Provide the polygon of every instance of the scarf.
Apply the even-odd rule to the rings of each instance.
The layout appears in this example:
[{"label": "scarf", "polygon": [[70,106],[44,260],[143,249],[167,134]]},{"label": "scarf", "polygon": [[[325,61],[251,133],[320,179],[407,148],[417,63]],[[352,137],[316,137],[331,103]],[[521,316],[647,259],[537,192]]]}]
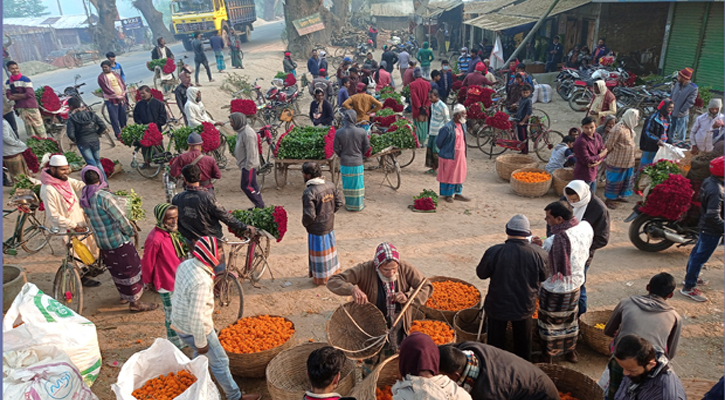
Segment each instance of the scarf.
[{"label": "scarf", "polygon": [[426,334],[419,332],[412,332],[407,338],[402,341],[400,348],[398,363],[400,375],[404,378],[409,375],[418,376],[421,371],[431,371],[433,375],[438,375],[439,369],[440,353],[432,338]]},{"label": "scarf", "polygon": [[462,352],[466,355],[467,361],[466,365],[457,384],[462,387],[469,393],[471,393],[475,384],[480,372],[479,361],[474,352],[469,350],[465,350]]},{"label": "scarf", "polygon": [[213,278],[215,277],[214,268],[221,263],[219,255],[219,242],[216,237],[208,236],[204,236],[197,240],[193,250],[193,256],[199,260],[203,264],[207,267]]},{"label": "scarf", "polygon": [[77,201],[77,197],[70,184],[67,180],[65,181],[59,179],[54,177],[50,174],[48,169],[42,171],[40,176],[40,180],[43,185],[49,185],[56,189],[63,197],[64,200],[68,207],[66,211],[70,211],[75,205]]},{"label": "scarf", "polygon": [[[81,175],[82,181],[87,184],[82,190],[82,194],[80,200],[80,204],[81,208],[87,209],[91,207],[90,202],[91,198],[100,190],[109,187],[106,181],[104,178],[104,174],[97,167],[86,165],[81,171]],[[97,173],[100,179],[99,184],[88,184],[85,177],[87,171],[93,171]]]},{"label": "scarf", "polygon": [[623,115],[620,123],[624,124],[628,128],[629,128],[632,132],[639,122],[639,110],[630,108]]},{"label": "scarf", "polygon": [[571,219],[560,224],[551,227],[551,233],[555,235],[553,241],[551,249],[549,253],[549,261],[552,279],[554,282],[561,280],[568,284],[571,280],[571,243],[566,231],[570,228],[577,226],[580,222],[576,217],[572,217]]},{"label": "scarf", "polygon": [[576,192],[579,196],[580,200],[575,203],[570,203],[573,208],[574,216],[578,219],[576,220],[582,221],[588,205],[591,200],[591,192],[589,187],[584,181],[580,180],[573,180],[565,187],[570,188]]},{"label": "scarf", "polygon": [[19,80],[22,78],[22,74],[19,74],[15,75],[11,75],[9,78],[9,80],[11,83]]},{"label": "scarf", "polygon": [[156,205],[154,209],[154,215],[157,222],[156,227],[161,230],[165,232],[169,233],[174,249],[178,258],[183,259],[187,253],[185,246],[182,244],[180,232],[176,231],[172,232],[164,225],[163,221],[165,217],[166,213],[172,205],[167,203],[161,203]]},{"label": "scarf", "polygon": [[397,274],[391,278],[387,278],[383,275],[382,275],[378,269],[375,270],[379,278],[385,291],[387,316],[391,324],[395,319],[397,315],[396,312],[397,304],[395,301],[395,295],[397,291]]},{"label": "scarf", "polygon": [[307,188],[307,186],[316,185],[321,185],[325,183],[326,182],[324,177],[320,176],[320,177],[309,179],[305,184]]},{"label": "scarf", "polygon": [[231,126],[234,131],[238,133],[247,125],[247,119],[246,117],[243,113],[237,112],[230,114],[229,118],[231,122]]},{"label": "scarf", "polygon": [[672,102],[669,98],[662,100],[658,107],[658,112],[654,114],[654,121],[660,124],[664,128],[663,132],[664,132],[660,138],[662,141],[666,141],[667,137],[668,129],[670,121],[670,115],[667,110],[667,109]]},{"label": "scarf", "polygon": [[593,98],[590,110],[593,110],[599,112],[601,111],[605,103],[607,104],[611,103],[612,100],[616,100],[615,96],[608,90],[604,81],[600,80],[595,82],[599,93]]}]

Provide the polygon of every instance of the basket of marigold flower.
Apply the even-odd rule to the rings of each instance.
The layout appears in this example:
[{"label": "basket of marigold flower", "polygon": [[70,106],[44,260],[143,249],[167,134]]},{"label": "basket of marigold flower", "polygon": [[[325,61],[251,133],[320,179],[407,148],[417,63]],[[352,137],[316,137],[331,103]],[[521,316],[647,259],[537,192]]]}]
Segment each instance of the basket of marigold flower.
[{"label": "basket of marigold flower", "polygon": [[540,363],[535,365],[540,369],[553,381],[559,392],[561,399],[574,400],[581,400],[600,399],[604,398],[604,394],[603,390],[594,379],[580,372],[555,364],[544,364]]},{"label": "basket of marigold flower", "polygon": [[608,322],[613,310],[605,310],[601,311],[589,311],[579,317],[579,326],[582,337],[582,341],[588,345],[592,349],[601,354],[607,356],[611,356],[610,345],[612,342],[612,338],[604,334],[603,326]]},{"label": "basket of marigold flower", "polygon": [[552,183],[552,175],[542,169],[536,168],[521,168],[512,173],[510,182],[511,188],[516,194],[526,197],[539,197],[545,195],[551,187]]},{"label": "basket of marigold flower", "polygon": [[291,348],[294,344],[295,327],[293,322],[284,317],[271,315],[260,315],[242,318],[233,324],[221,330],[219,334],[219,340],[229,359],[229,367],[232,374],[243,377],[256,378],[263,378],[268,364],[276,356],[285,349]]},{"label": "basket of marigold flower", "polygon": [[478,308],[483,298],[482,292],[475,286],[465,281],[451,277],[436,276],[428,279],[433,287],[433,291],[425,304],[420,307],[420,310],[424,312],[427,319],[446,322],[452,324],[455,315],[458,311],[470,308]]},{"label": "basket of marigold flower", "polygon": [[497,157],[495,163],[496,167],[496,171],[500,178],[509,182],[512,173],[516,170],[523,168],[534,168],[538,166],[538,162],[531,155],[519,154],[505,154]]},{"label": "basket of marigold flower", "polygon": [[392,400],[392,395],[391,388],[397,381],[402,380],[399,370],[399,359],[397,353],[377,365],[370,374],[363,379],[353,390],[350,397],[360,400]]},{"label": "basket of marigold flower", "polygon": [[421,332],[431,337],[437,346],[448,344],[452,344],[456,342],[456,335],[455,331],[449,323],[442,321],[438,321],[427,319],[424,313],[419,310],[414,310],[412,323],[409,334],[413,332]]}]

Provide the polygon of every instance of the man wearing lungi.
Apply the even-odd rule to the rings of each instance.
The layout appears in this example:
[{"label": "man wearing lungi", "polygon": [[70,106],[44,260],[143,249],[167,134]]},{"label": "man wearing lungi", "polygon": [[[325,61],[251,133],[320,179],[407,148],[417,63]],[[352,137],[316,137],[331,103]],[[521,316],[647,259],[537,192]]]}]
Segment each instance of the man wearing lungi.
[{"label": "man wearing lungi", "polygon": [[6,91],[6,96],[8,100],[15,101],[15,109],[18,114],[25,124],[26,132],[29,137],[35,135],[43,138],[47,137],[45,128],[31,80],[28,77],[21,74],[18,64],[14,61],[8,61],[6,65],[9,73],[9,79],[5,82],[8,87]]},{"label": "man wearing lungi", "polygon": [[353,110],[343,110],[341,111],[343,118],[343,126],[336,132],[333,145],[335,153],[340,157],[343,193],[345,197],[345,206],[348,211],[361,211],[364,207],[364,177],[363,156],[367,153],[370,148],[369,139],[364,129],[356,126],[357,113]]}]

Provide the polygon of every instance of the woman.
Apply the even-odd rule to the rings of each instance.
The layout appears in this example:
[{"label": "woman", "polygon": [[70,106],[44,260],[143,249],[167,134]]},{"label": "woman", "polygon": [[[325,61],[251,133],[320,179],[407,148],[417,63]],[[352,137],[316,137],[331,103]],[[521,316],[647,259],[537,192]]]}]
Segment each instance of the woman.
[{"label": "woman", "polygon": [[315,126],[331,126],[334,119],[334,115],[332,106],[325,98],[325,93],[322,89],[318,88],[314,92],[315,97],[310,106],[309,116]]},{"label": "woman", "polygon": [[576,45],[567,55],[565,66],[569,68],[574,68],[574,69],[578,68],[581,64],[581,62],[579,58],[580,56],[580,46]]},{"label": "woman", "polygon": [[670,115],[674,109],[674,102],[669,98],[662,101],[658,107],[658,111],[654,113],[645,121],[640,138],[639,146],[642,153],[639,169],[653,163],[656,154],[660,147],[667,141],[667,137],[670,120]]},{"label": "woman", "polygon": [[595,95],[591,102],[587,111],[587,115],[593,117],[597,123],[597,125],[604,125],[605,116],[616,115],[617,108],[615,95],[606,87],[606,83],[602,80],[596,80],[593,89]]},{"label": "woman", "polygon": [[606,206],[611,209],[616,209],[616,204],[613,202],[627,202],[626,197],[631,196],[632,192],[634,177],[635,156],[636,146],[634,140],[636,134],[634,128],[638,125],[639,117],[639,110],[629,108],[622,117],[622,121],[614,126],[607,136],[604,144],[608,151],[606,161],[606,171],[605,202]]},{"label": "woman", "polygon": [[603,124],[599,125],[596,129],[596,132],[599,133],[602,138],[603,142],[606,142],[607,136],[611,131],[613,127],[618,123],[617,119],[615,115],[607,115],[604,120]]},{"label": "woman", "polygon": [[386,61],[380,61],[380,67],[373,75],[374,80],[376,84],[375,88],[376,92],[380,92],[384,87],[389,86],[396,88],[392,80],[391,75],[385,68],[388,66]]},{"label": "woman", "polygon": [[233,28],[229,30],[228,41],[228,45],[231,50],[231,63],[234,68],[244,69],[242,62],[241,41],[239,37]]},{"label": "woman", "polygon": [[260,147],[258,140],[259,136],[248,124],[247,117],[243,113],[235,112],[229,116],[230,125],[237,135],[234,153],[238,167],[241,171],[241,181],[240,186],[242,190],[255,207],[261,209],[265,208],[264,202],[260,193],[260,189],[256,178],[258,169],[260,165]]},{"label": "woman", "polygon": [[436,174],[437,172],[439,161],[438,156],[439,150],[435,143],[440,130],[450,119],[448,106],[444,102],[440,100],[438,90],[434,89],[429,93],[429,97],[431,104],[431,113],[430,126],[427,146],[425,164],[426,167],[431,168],[425,174]]},{"label": "woman", "polygon": [[445,124],[439,131],[436,143],[439,149],[439,168],[437,180],[440,184],[440,193],[447,202],[451,203],[455,200],[467,202],[471,200],[462,195],[462,185],[466,178],[467,170],[466,117],[466,111],[464,106],[460,104],[455,104],[453,111],[453,120]]}]

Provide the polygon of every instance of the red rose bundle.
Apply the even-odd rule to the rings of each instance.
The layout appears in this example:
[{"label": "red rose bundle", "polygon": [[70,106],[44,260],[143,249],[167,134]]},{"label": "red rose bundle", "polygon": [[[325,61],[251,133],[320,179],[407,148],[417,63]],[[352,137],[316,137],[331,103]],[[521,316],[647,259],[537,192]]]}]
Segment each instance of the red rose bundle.
[{"label": "red rose bundle", "polygon": [[140,140],[140,144],[145,147],[150,147],[159,146],[163,144],[163,135],[159,130],[155,123],[150,123],[147,128],[144,132],[144,137]]},{"label": "red rose bundle", "polygon": [[704,105],[704,101],[701,96],[700,98],[699,92],[695,101],[695,107],[703,107]]},{"label": "red rose bundle", "polygon": [[39,172],[40,168],[39,160],[36,155],[32,152],[31,148],[28,148],[22,153],[29,170],[34,173]]},{"label": "red rose bundle", "polygon": [[453,91],[457,91],[460,90],[463,86],[463,82],[458,80],[454,82],[453,83],[451,88]]},{"label": "red rose bundle", "polygon": [[59,110],[61,106],[60,101],[57,95],[50,86],[44,86],[43,89],[40,100],[41,106],[46,110],[53,112]]},{"label": "red rose bundle", "polygon": [[274,152],[274,156],[277,157],[280,146],[283,139],[286,135],[294,129],[294,126],[292,126],[280,136],[275,147],[273,151]]},{"label": "red rose bundle", "polygon": [[390,115],[392,116],[375,117],[374,121],[378,123],[379,126],[384,127],[389,127],[394,123],[396,122],[397,118],[395,115]]},{"label": "red rose bundle", "polygon": [[463,103],[466,100],[467,96],[468,88],[466,87],[462,87],[457,93],[459,103]]},{"label": "red rose bundle", "polygon": [[640,209],[641,212],[653,217],[661,217],[670,220],[677,220],[686,213],[690,206],[693,191],[689,180],[681,175],[677,174],[670,174],[668,178],[663,182],[655,186],[647,196],[643,205]]},{"label": "red rose bundle", "polygon": [[494,116],[490,117],[487,117],[485,123],[490,126],[497,129],[503,130],[507,130],[511,128],[511,122],[509,121],[509,117],[506,113],[502,112],[496,112]]},{"label": "red rose bundle", "polygon": [[635,84],[637,77],[638,76],[631,72],[628,72],[629,76],[625,84],[626,87],[631,87],[635,86]]},{"label": "red rose bundle", "polygon": [[291,73],[288,73],[284,81],[284,85],[287,87],[289,87],[295,85],[297,81],[296,80],[295,76]]},{"label": "red rose bundle", "polygon": [[107,158],[101,158],[101,162],[102,168],[106,177],[110,177],[111,175],[114,171],[115,167],[115,163],[109,159]]},{"label": "red rose bundle", "polygon": [[245,99],[235,99],[231,101],[230,108],[231,113],[238,112],[250,116],[255,115],[257,111],[257,106],[253,100]]},{"label": "red rose bundle", "polygon": [[414,208],[417,210],[426,211],[433,210],[437,209],[433,201],[430,197],[424,197],[426,198],[415,199],[414,202]]},{"label": "red rose bundle", "polygon": [[[162,92],[156,89],[151,88],[150,91],[152,97],[164,102],[164,96]],[[140,91],[136,90],[135,99],[137,103],[141,101],[142,99]]]},{"label": "red rose bundle", "polygon": [[274,221],[277,225],[278,235],[277,242],[281,241],[285,234],[286,233],[288,220],[286,211],[283,207],[279,206],[274,207],[273,215]]},{"label": "red rose bundle", "polygon": [[326,159],[330,159],[335,155],[334,148],[334,140],[336,131],[334,127],[330,127],[330,128],[324,138],[325,144],[325,155]]},{"label": "red rose bundle", "polygon": [[[254,226],[258,229],[265,230],[276,238],[278,242],[282,240],[287,230],[288,218],[286,210],[281,206],[268,206],[262,209],[258,208],[228,211],[230,214],[243,223]],[[244,238],[244,232],[235,230],[229,227],[229,232],[240,238]]]},{"label": "red rose bundle", "polygon": [[208,122],[202,122],[203,128],[201,132],[201,136],[203,141],[202,147],[202,151],[206,153],[210,152],[217,149],[220,145],[220,134],[216,127],[212,124]]},{"label": "red rose bundle", "polygon": [[393,110],[395,112],[401,112],[404,110],[404,106],[398,103],[395,99],[391,98],[386,98],[383,104],[383,108],[389,108]]},{"label": "red rose bundle", "polygon": [[170,58],[167,58],[165,63],[162,68],[162,70],[164,74],[169,74],[173,73],[176,69],[176,66],[174,62],[174,59]]},{"label": "red rose bundle", "polygon": [[483,109],[482,102],[472,102],[467,99],[463,106],[466,106],[467,116],[470,119],[486,119],[486,115]]}]

